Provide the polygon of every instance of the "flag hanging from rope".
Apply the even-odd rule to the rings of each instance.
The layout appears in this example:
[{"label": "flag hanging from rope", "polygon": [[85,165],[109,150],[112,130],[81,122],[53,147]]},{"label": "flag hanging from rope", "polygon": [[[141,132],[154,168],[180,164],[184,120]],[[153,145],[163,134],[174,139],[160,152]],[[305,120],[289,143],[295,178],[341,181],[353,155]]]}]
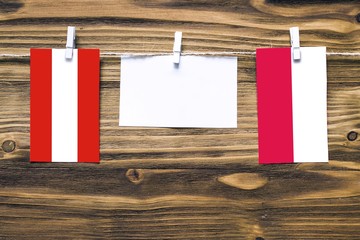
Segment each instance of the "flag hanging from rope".
[{"label": "flag hanging from rope", "polygon": [[273,48],[257,49],[256,54],[257,91],[258,109],[258,126],[259,160],[259,164],[310,162],[328,162],[327,116],[327,90],[326,47],[301,47],[301,61],[296,61],[292,59],[292,52],[291,48]]},{"label": "flag hanging from rope", "polygon": [[30,162],[99,162],[99,64],[99,49],[74,49],[72,59],[65,59],[65,49],[30,49]]}]

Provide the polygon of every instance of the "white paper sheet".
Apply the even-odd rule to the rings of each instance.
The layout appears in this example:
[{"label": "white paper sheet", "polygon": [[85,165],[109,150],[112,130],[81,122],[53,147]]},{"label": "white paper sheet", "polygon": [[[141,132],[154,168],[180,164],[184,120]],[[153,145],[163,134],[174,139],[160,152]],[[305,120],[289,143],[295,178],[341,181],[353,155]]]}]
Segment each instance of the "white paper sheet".
[{"label": "white paper sheet", "polygon": [[120,109],[119,126],[128,126],[198,128],[237,128],[237,57],[182,56],[179,65],[173,64],[173,56],[156,56],[154,57],[121,57],[121,64]]},{"label": "white paper sheet", "polygon": [[294,162],[328,162],[328,149],[327,126],[327,82],[326,47],[301,47],[301,61],[292,61],[292,87],[293,109],[293,123],[294,145]]}]

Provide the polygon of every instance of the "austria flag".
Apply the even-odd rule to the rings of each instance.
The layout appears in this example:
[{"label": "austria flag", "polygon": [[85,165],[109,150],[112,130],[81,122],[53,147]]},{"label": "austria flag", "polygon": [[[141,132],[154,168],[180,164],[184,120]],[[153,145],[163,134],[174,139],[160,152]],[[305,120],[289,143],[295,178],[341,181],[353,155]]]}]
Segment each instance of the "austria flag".
[{"label": "austria flag", "polygon": [[30,49],[30,110],[30,162],[99,162],[99,49],[73,49],[73,59],[65,59],[65,49]]},{"label": "austria flag", "polygon": [[279,48],[257,49],[256,54],[256,64],[258,108],[259,164],[286,163],[315,162],[328,162],[327,115],[327,84],[326,61],[326,47],[301,47],[301,60],[297,61],[292,59],[292,48]]}]

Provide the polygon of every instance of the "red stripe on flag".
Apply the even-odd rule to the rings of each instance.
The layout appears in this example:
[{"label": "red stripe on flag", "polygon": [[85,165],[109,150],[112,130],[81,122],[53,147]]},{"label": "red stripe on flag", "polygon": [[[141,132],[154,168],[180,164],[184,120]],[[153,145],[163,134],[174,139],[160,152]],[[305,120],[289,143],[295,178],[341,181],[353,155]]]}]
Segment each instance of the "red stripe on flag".
[{"label": "red stripe on flag", "polygon": [[51,162],[51,113],[52,97],[51,99],[52,85],[51,81],[52,77],[52,49],[31,49],[30,52],[30,162]]},{"label": "red stripe on flag", "polygon": [[256,54],[257,93],[258,103],[258,130],[259,152],[259,164],[280,163],[293,163],[293,136],[292,113],[292,95],[291,72],[291,48],[271,48],[269,49],[257,49]]},{"label": "red stripe on flag", "polygon": [[99,56],[99,49],[79,49],[78,52],[78,162],[92,162],[99,163],[99,77],[100,71],[99,67],[100,63]]}]

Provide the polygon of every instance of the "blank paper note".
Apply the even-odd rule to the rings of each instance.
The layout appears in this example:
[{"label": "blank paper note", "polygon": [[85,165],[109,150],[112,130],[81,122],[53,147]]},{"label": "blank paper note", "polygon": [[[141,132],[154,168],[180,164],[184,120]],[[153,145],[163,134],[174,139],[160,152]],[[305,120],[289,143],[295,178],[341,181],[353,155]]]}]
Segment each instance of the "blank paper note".
[{"label": "blank paper note", "polygon": [[128,126],[157,127],[192,128],[237,128],[237,57],[182,56],[179,65],[172,62],[174,56],[148,56],[146,57],[121,57],[120,105],[119,126]]}]

